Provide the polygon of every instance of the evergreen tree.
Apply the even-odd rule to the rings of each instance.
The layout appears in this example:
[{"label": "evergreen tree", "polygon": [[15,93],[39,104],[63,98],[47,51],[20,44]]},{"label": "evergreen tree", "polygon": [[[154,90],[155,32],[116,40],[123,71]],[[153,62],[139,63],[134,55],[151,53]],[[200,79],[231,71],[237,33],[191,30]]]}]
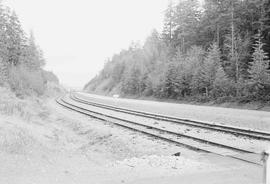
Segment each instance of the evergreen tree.
[{"label": "evergreen tree", "polygon": [[263,0],[263,2],[261,8],[261,17],[260,17],[262,33],[262,42],[266,44],[263,47],[264,50],[267,51],[268,57],[270,57],[270,1],[268,0]]},{"label": "evergreen tree", "polygon": [[162,36],[166,44],[170,45],[172,41],[173,32],[175,28],[176,25],[174,21],[175,11],[174,5],[172,0],[169,0],[169,3],[167,9],[165,10],[164,21]]},{"label": "evergreen tree", "polygon": [[201,12],[199,9],[197,0],[185,0],[183,1],[179,1],[179,2],[176,6],[174,21],[176,24],[176,28],[173,33],[174,45],[180,48],[182,52],[186,52],[190,46],[192,46],[196,41],[196,33],[199,21],[201,17]]},{"label": "evergreen tree", "polygon": [[22,54],[20,58],[21,62],[30,70],[35,71],[41,69],[41,67],[45,64],[45,60],[44,60],[42,51],[39,49],[35,42],[35,38],[34,37],[33,32],[31,32],[30,37],[28,40],[28,43],[24,46],[22,50]]},{"label": "evergreen tree", "polygon": [[8,81],[8,67],[6,62],[1,58],[0,59],[0,85],[3,85],[7,83]]},{"label": "evergreen tree", "polygon": [[252,59],[253,61],[249,70],[250,76],[250,82],[257,93],[261,90],[269,89],[270,81],[270,76],[269,65],[270,61],[268,56],[267,55],[267,54],[263,49],[264,44],[262,43],[261,38],[261,33],[259,32],[256,36],[256,42],[254,45],[254,52],[252,55]]},{"label": "evergreen tree", "polygon": [[148,69],[152,70],[154,69],[157,62],[160,58],[162,54],[162,52],[164,52],[165,45],[162,41],[158,32],[156,31],[158,30],[153,30],[151,35],[147,38],[145,43],[143,47],[144,56],[146,57],[146,65],[148,65],[147,68],[150,68]]},{"label": "evergreen tree", "polygon": [[3,6],[1,0],[0,3],[0,82],[2,86],[7,80],[8,76],[8,72],[7,59],[8,55],[7,51],[6,42],[5,28],[7,23],[6,21],[6,17],[5,10]]},{"label": "evergreen tree", "polygon": [[29,39],[23,30],[20,22],[18,17],[15,12],[16,11],[11,11],[11,9],[3,5],[1,0],[0,1],[0,85],[4,85],[8,84],[10,88],[16,92],[16,94],[24,95],[28,94],[30,95],[34,93],[38,94],[42,94],[44,92],[45,86],[46,75],[42,75],[45,73],[42,69],[42,67],[45,63],[44,57],[42,52],[40,48],[36,46],[32,34]]},{"label": "evergreen tree", "polygon": [[227,76],[222,67],[220,66],[217,70],[215,79],[213,83],[213,94],[215,98],[225,96],[233,95],[233,89],[232,91],[233,85],[233,84]]},{"label": "evergreen tree", "polygon": [[124,80],[121,87],[122,91],[126,94],[133,95],[139,94],[140,90],[139,92],[140,81],[139,80],[140,72],[136,66],[132,66],[124,75]]},{"label": "evergreen tree", "polygon": [[21,48],[23,41],[24,35],[21,25],[17,16],[15,12],[13,10],[11,13],[9,9],[8,11],[8,22],[6,26],[6,33],[5,33],[7,36],[8,56],[9,54],[8,62],[9,64],[14,66],[18,64],[21,53]]},{"label": "evergreen tree", "polygon": [[193,89],[201,90],[202,87],[206,96],[209,96],[209,92],[213,89],[213,84],[216,77],[216,73],[218,69],[221,65],[221,56],[220,51],[216,43],[212,44],[203,63],[201,67],[195,75],[194,74],[193,81]]},{"label": "evergreen tree", "polygon": [[198,37],[197,44],[201,44],[204,47],[208,47],[212,44],[210,43],[217,42],[218,47],[222,46],[223,40],[223,35],[226,31],[228,27],[228,12],[227,5],[226,1],[222,0],[205,0],[203,8],[204,8],[204,12],[203,12],[201,20],[198,26],[198,33],[197,31]]},{"label": "evergreen tree", "polygon": [[[203,7],[198,6],[197,0],[182,0],[173,4],[171,0],[165,12],[164,23],[164,27],[161,35],[155,30],[147,39],[143,47],[133,46],[126,50],[122,51],[106,64],[100,75],[93,80],[94,89],[105,80],[112,81],[109,85],[117,86],[122,85],[122,92],[127,94],[140,95],[144,94],[151,95],[158,97],[177,98],[192,95],[205,94],[209,97],[220,98],[224,96],[231,96],[244,98],[248,98],[252,92],[247,89],[257,89],[256,93],[258,97],[262,93],[267,94],[268,86],[269,59],[270,45],[270,1],[266,0],[205,0]],[[254,39],[254,36],[260,28],[262,37]],[[254,87],[248,88],[247,81],[249,85]],[[256,41],[255,48],[252,47]]]},{"label": "evergreen tree", "polygon": [[168,63],[166,68],[165,71],[163,87],[163,93],[165,97],[169,97],[171,98],[176,96],[177,94],[175,88],[176,87],[178,82],[177,79],[177,72],[175,63],[172,61]]},{"label": "evergreen tree", "polygon": [[175,65],[176,70],[175,68],[176,75],[174,83],[175,87],[174,88],[176,93],[178,93],[178,96],[185,97],[191,94],[191,87],[192,79],[196,72],[201,66],[203,61],[204,53],[204,52],[201,47],[198,47],[194,46],[189,49],[186,54],[184,54],[179,50],[176,55],[174,59]]}]

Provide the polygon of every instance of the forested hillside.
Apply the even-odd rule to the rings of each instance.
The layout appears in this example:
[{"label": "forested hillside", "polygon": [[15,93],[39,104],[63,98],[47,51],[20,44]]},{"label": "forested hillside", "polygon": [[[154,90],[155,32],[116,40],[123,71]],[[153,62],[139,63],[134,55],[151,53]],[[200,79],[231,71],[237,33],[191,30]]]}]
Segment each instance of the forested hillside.
[{"label": "forested hillside", "polygon": [[11,89],[17,96],[34,95],[42,95],[45,91],[49,83],[53,83],[58,84],[58,78],[51,72],[46,71],[42,69],[45,64],[45,59],[44,59],[42,50],[38,47],[35,41],[33,33],[26,34],[22,28],[21,24],[15,12],[10,10],[10,8],[3,5],[0,0],[0,85]]},{"label": "forested hillside", "polygon": [[242,102],[257,101],[261,101],[265,102],[270,100],[270,72],[269,68],[270,44],[270,0],[205,0],[202,7],[196,0],[181,0],[176,3],[169,2],[168,7],[164,15],[164,28],[160,34],[155,29],[143,45],[135,44],[131,44],[129,48],[113,56],[105,65],[102,71],[86,85],[84,89],[89,92],[103,93],[110,94],[119,93],[124,96],[153,96],[158,98],[189,99],[197,101],[210,101],[214,100],[222,102],[229,101],[238,101]]}]

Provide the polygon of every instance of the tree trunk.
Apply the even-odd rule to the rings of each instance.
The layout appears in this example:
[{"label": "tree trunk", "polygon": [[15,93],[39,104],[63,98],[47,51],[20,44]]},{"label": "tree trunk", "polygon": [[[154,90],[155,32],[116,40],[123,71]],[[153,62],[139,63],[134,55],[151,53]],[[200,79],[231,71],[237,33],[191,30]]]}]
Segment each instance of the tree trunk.
[{"label": "tree trunk", "polygon": [[220,40],[220,28],[218,24],[217,27],[217,34],[216,32],[217,36],[216,34],[216,41],[219,48]]},{"label": "tree trunk", "polygon": [[205,88],[206,96],[207,98],[209,94],[208,90],[208,87]]},{"label": "tree trunk", "polygon": [[236,57],[235,52],[235,38],[234,31],[235,33],[234,20],[234,6],[232,1],[231,14],[231,57],[233,61],[234,63],[235,61],[235,74],[236,90],[236,95],[238,98],[239,94],[238,86],[239,76],[239,64],[238,57]]}]

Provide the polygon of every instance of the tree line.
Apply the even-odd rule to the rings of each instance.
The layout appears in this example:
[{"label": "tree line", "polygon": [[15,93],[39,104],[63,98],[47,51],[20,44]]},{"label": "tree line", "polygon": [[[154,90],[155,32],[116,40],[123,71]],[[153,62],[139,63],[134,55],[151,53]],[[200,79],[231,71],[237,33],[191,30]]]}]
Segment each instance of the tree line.
[{"label": "tree line", "polygon": [[239,101],[243,102],[256,101],[270,101],[270,72],[269,68],[270,44],[270,1],[266,0],[205,0],[202,6],[197,0],[181,0],[176,3],[170,1],[164,15],[164,27],[160,34],[155,29],[142,45],[133,42],[129,48],[115,55],[107,61],[102,71],[85,86],[85,90],[93,92],[113,93],[118,92],[123,95],[144,96],[153,96],[158,98],[189,99],[199,101],[205,101],[214,100],[222,102],[229,101]]},{"label": "tree line", "polygon": [[2,5],[4,4],[0,1],[0,85],[11,88],[17,95],[30,95],[35,94],[39,95],[43,94],[46,87],[47,81],[52,81],[58,83],[58,79],[52,72],[48,72],[42,69],[45,64],[45,60],[43,56],[43,53],[39,46],[35,43],[35,39],[33,33],[27,34],[24,31],[17,15],[15,11],[12,11],[9,7]]}]

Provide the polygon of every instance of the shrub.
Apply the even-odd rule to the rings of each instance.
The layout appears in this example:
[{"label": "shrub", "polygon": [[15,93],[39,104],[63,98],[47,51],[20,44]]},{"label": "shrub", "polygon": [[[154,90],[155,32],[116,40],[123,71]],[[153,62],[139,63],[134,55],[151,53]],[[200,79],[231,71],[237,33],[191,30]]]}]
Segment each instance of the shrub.
[{"label": "shrub", "polygon": [[30,71],[25,68],[26,67],[21,66],[11,67],[9,74],[9,82],[11,89],[15,92],[17,96],[32,95],[38,95],[38,96],[43,94],[46,86],[45,81],[42,75],[42,71]]},{"label": "shrub", "polygon": [[47,82],[46,85],[46,92],[44,96],[51,97],[53,97],[58,96],[66,92],[67,92],[62,86],[54,82]]}]

